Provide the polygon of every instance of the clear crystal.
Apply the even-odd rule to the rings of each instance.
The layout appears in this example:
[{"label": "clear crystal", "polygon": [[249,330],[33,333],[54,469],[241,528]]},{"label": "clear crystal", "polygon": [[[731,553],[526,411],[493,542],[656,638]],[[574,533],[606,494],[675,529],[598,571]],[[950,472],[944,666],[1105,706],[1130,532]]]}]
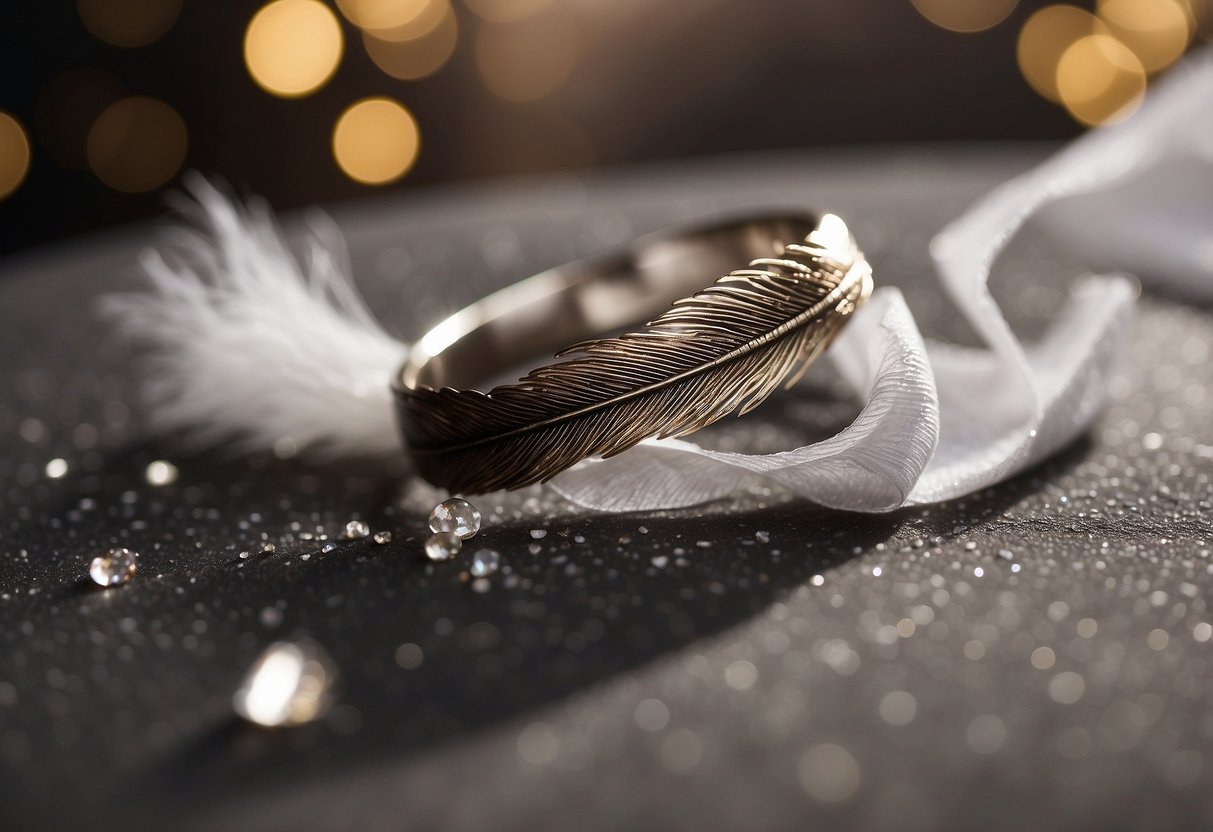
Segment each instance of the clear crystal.
[{"label": "clear crystal", "polygon": [[331,542],[327,542],[321,548],[322,553],[330,553],[334,551],[338,548],[338,544]]},{"label": "clear crystal", "polygon": [[113,548],[92,560],[89,572],[91,579],[98,585],[106,587],[124,584],[133,576],[137,569],[137,555],[134,551],[124,548]]},{"label": "clear crystal", "polygon": [[370,530],[367,524],[360,520],[351,520],[344,526],[343,536],[347,539],[361,539],[369,536]]},{"label": "clear crystal", "polygon": [[462,547],[462,539],[453,532],[437,532],[427,539],[424,546],[426,555],[431,561],[443,561],[448,560],[458,553]]},{"label": "clear crystal", "polygon": [[392,533],[389,531],[381,531],[374,534],[373,541],[376,544],[382,545],[391,542],[392,538]]},{"label": "clear crystal", "polygon": [[336,677],[335,664],[320,646],[307,641],[273,643],[261,654],[247,673],[233,700],[233,707],[239,715],[251,722],[266,727],[294,726],[312,721],[323,715],[332,704],[332,690]]},{"label": "clear crystal", "polygon": [[452,498],[443,501],[433,508],[429,516],[429,527],[434,532],[453,532],[463,539],[472,538],[481,528],[481,513],[476,507],[467,501],[459,498]]},{"label": "clear crystal", "polygon": [[484,549],[477,552],[473,557],[470,569],[472,575],[478,577],[483,577],[494,573],[499,569],[500,561],[500,556],[497,551],[490,549]]}]

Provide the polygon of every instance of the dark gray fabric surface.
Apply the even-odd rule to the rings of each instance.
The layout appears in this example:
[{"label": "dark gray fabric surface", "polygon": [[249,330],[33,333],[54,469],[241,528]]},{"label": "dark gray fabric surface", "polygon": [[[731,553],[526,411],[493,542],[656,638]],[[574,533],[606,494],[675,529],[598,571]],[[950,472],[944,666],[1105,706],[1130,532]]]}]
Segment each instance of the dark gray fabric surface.
[{"label": "dark gray fabric surface", "polygon": [[[131,283],[135,252],[156,238],[147,226],[0,263],[0,826],[7,828],[458,829],[952,829],[1201,828],[1213,824],[1210,505],[1213,468],[1213,326],[1208,313],[1147,292],[1110,408],[1084,440],[1015,480],[953,503],[875,516],[827,511],[774,493],[751,493],[697,510],[629,516],[588,515],[540,490],[480,498],[486,529],[473,543],[499,549],[507,569],[481,594],[458,578],[466,563],[426,565],[418,549],[434,491],[397,470],[353,462],[331,465],[188,454],[148,440],[135,404],[129,351],[92,314],[98,294]],[[749,207],[806,206],[837,211],[850,221],[882,284],[900,284],[927,335],[968,338],[928,271],[928,239],[979,194],[1040,158],[1040,152],[946,149],[717,160],[589,178],[553,177],[370,199],[332,211],[349,238],[357,282],[383,323],[406,338],[488,291],[547,266],[618,244],[640,232]],[[323,723],[271,735],[235,722],[229,700],[245,668],[270,641],[306,634],[328,648],[345,677],[339,704]],[[774,451],[841,429],[857,411],[825,366],[755,413],[702,434],[715,447]],[[1038,333],[1081,268],[1039,229],[1029,229],[1001,262],[994,290],[1020,332]],[[116,542],[140,552],[141,570],[128,586],[102,592],[86,584],[88,560]],[[354,516],[396,535],[388,547],[355,542],[304,561],[302,531],[335,534]],[[143,474],[153,459],[171,459],[181,470],[177,483],[153,488]],[[236,554],[272,540],[279,553],[241,564]],[[406,670],[396,658],[401,644],[420,647],[421,664]],[[67,460],[67,476],[47,478],[51,458]]]}]

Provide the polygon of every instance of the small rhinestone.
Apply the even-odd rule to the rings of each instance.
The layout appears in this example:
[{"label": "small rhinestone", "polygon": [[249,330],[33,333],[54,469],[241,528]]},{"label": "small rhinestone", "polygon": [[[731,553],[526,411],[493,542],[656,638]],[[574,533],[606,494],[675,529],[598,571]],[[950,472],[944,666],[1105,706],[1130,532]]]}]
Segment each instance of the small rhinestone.
[{"label": "small rhinestone", "polygon": [[448,560],[458,553],[462,547],[462,541],[459,536],[451,532],[437,532],[427,539],[424,546],[426,555],[431,561],[444,561]]},{"label": "small rhinestone", "polygon": [[465,500],[458,498],[452,498],[443,501],[433,508],[429,516],[429,525],[432,532],[453,532],[463,540],[473,536],[481,529],[481,512],[474,506]]},{"label": "small rhinestone", "polygon": [[125,583],[133,576],[137,569],[137,553],[125,548],[114,548],[101,555],[94,558],[91,563],[89,573],[92,580],[99,586],[107,587],[120,585]]}]

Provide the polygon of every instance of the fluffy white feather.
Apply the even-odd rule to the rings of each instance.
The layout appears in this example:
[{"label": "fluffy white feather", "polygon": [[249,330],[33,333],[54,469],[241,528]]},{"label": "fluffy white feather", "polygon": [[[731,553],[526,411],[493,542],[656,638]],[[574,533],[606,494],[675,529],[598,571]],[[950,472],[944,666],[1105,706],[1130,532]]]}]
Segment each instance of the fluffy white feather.
[{"label": "fluffy white feather", "polygon": [[389,384],[407,354],[407,346],[382,331],[351,284],[345,244],[333,222],[321,214],[311,216],[297,256],[287,247],[267,208],[257,204],[241,210],[199,175],[187,183],[191,195],[181,207],[194,224],[177,230],[163,249],[146,251],[140,260],[151,289],[106,297],[102,306],[121,331],[145,346],[142,387],[155,428],[181,432],[196,446],[231,445],[242,451],[288,447],[313,456],[376,455],[400,451]]}]

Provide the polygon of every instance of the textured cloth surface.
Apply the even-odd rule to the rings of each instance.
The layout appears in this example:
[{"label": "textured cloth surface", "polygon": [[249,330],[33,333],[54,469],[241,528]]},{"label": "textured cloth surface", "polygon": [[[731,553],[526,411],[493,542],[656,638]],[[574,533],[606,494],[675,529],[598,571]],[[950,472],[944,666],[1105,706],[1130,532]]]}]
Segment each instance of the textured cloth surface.
[{"label": "textured cloth surface", "polygon": [[[707,507],[649,514],[595,515],[538,490],[480,500],[486,527],[455,564],[425,565],[418,550],[433,492],[393,470],[188,456],[146,442],[133,402],[128,355],[91,315],[96,295],[129,284],[152,229],[142,228],[0,263],[0,761],[6,828],[39,828],[85,817],[94,829],[143,823],[184,828],[569,828],[601,829],[808,828],[1196,828],[1213,823],[1213,722],[1210,718],[1210,477],[1213,472],[1213,324],[1207,311],[1149,292],[1141,299],[1128,357],[1111,381],[1112,403],[1090,433],[1039,467],[959,501],[871,516],[831,511],[757,487]],[[383,326],[406,340],[471,300],[534,271],[620,243],[643,231],[750,207],[809,206],[839,212],[854,228],[882,286],[897,286],[926,336],[973,343],[929,273],[929,238],[977,196],[1040,160],[1043,154],[952,149],[718,160],[583,179],[567,176],[374,199],[333,212],[350,245],[355,278]],[[232,720],[229,699],[247,665],[271,640],[305,633],[329,649],[344,675],[340,703],[324,722],[279,735],[256,732]],[[754,413],[696,435],[705,448],[768,453],[834,435],[859,413],[847,385],[825,365]],[[1014,329],[1029,340],[1042,334],[1082,269],[1032,226],[1000,260],[990,286]],[[141,569],[129,585],[100,593],[83,582],[91,556],[116,542],[141,552]],[[335,534],[354,516],[395,534],[392,544],[344,543],[328,554],[304,534]],[[479,593],[458,576],[481,545],[500,550],[504,569]],[[181,473],[171,485],[149,485],[146,466],[169,458]],[[278,553],[241,561],[268,539]]]}]

